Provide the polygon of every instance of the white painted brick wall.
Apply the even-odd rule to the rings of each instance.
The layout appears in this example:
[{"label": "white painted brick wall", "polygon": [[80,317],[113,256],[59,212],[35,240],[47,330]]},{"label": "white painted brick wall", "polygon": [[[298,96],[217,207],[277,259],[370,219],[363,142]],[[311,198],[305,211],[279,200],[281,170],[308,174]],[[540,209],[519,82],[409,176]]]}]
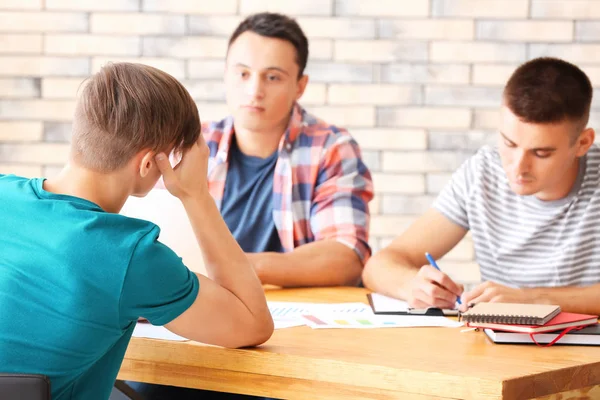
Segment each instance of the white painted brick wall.
[{"label": "white painted brick wall", "polygon": [[398,64],[385,64],[381,66],[381,73],[380,77],[383,82],[398,83],[406,83],[421,84],[425,83],[436,84],[450,84],[465,85],[469,83],[470,71],[470,66],[466,64],[436,64],[420,63],[418,64],[404,63]]},{"label": "white painted brick wall", "polygon": [[382,40],[337,40],[334,45],[334,60],[344,62],[350,61],[357,62],[378,62],[409,61],[427,61],[427,42],[415,41],[406,41]]},{"label": "white painted brick wall", "polygon": [[33,56],[26,56],[4,55],[0,54],[0,76],[23,76],[28,77],[33,76],[37,77],[54,76],[80,76],[85,77],[91,73],[90,66],[90,59],[82,57],[66,57],[44,56],[39,55]]},{"label": "white painted brick wall", "polygon": [[3,98],[31,98],[40,97],[40,78],[0,78],[0,93],[2,93]]},{"label": "white painted brick wall", "polygon": [[409,39],[421,39],[458,40],[469,40],[474,38],[474,21],[465,19],[445,20],[427,19],[405,20],[394,20],[384,19],[379,21],[379,38]]},{"label": "white painted brick wall", "polygon": [[5,121],[4,121],[0,121],[0,141],[5,142],[37,142],[42,140],[42,134],[43,124],[40,122]]},{"label": "white painted brick wall", "polygon": [[135,35],[183,35],[185,32],[185,15],[143,14],[120,13],[97,13],[90,16],[90,31],[95,34],[112,34]]},{"label": "white painted brick wall", "polygon": [[43,39],[42,35],[36,34],[0,34],[0,54],[38,54],[42,52],[43,44]]},{"label": "white painted brick wall", "polygon": [[[46,10],[84,11],[138,11],[140,2],[137,0],[104,0],[100,1],[92,0],[44,0],[45,8]],[[145,3],[149,1],[146,0]]]},{"label": "white painted brick wall", "polygon": [[45,36],[44,49],[44,54],[59,55],[99,55],[122,56],[131,56],[140,55],[140,38],[131,36],[103,35],[75,34],[49,34]]},{"label": "white painted brick wall", "polygon": [[86,13],[80,12],[76,13],[58,12],[14,12],[0,11],[0,32],[28,32],[26,33],[37,32],[45,33],[54,32],[86,32],[88,29],[88,17]]},{"label": "white painted brick wall", "polygon": [[314,0],[292,1],[268,0],[239,0],[239,10],[241,14],[245,15],[265,11],[276,12],[300,16],[313,15],[327,16],[332,14],[332,0]]},{"label": "white painted brick wall", "polygon": [[472,63],[495,63],[518,62],[526,61],[526,44],[470,41],[465,41],[461,42],[453,41],[440,41],[431,43],[431,47],[430,60],[435,62]]},{"label": "white painted brick wall", "polygon": [[327,98],[328,104],[343,105],[352,105],[357,104],[372,105],[420,104],[421,100],[421,89],[417,86],[385,84],[364,84],[352,85],[330,84]]},{"label": "white painted brick wall", "polygon": [[596,19],[600,18],[600,2],[593,0],[531,0],[531,17],[535,18],[554,19]]},{"label": "white painted brick wall", "polygon": [[520,21],[516,22],[512,21],[507,22],[495,20],[477,22],[476,29],[476,35],[477,39],[488,40],[514,42],[572,42],[574,35],[574,23],[570,21]]},{"label": "white painted brick wall", "polygon": [[153,36],[143,38],[143,50],[142,52],[144,56],[159,57],[170,57],[178,59],[191,58],[222,58],[225,53],[228,41],[224,38],[218,38],[195,36],[167,37],[159,37]]},{"label": "white painted brick wall", "polygon": [[37,10],[41,10],[43,5],[43,0],[29,0],[25,1],[21,0],[0,0],[0,9],[5,10],[26,10],[30,11]]},{"label": "white painted brick wall", "polygon": [[515,18],[524,18],[528,16],[529,0],[508,0],[509,2],[505,0],[432,0],[432,13],[434,17],[461,17],[484,18],[504,18],[508,19]]},{"label": "white painted brick wall", "polygon": [[429,0],[416,0],[404,1],[400,5],[397,0],[371,0],[367,1],[361,0],[335,0],[335,11],[336,15],[349,15],[369,17],[424,17],[429,15]]},{"label": "white painted brick wall", "polygon": [[[179,14],[190,14],[219,15],[224,15],[235,14],[237,10],[238,4],[238,0],[201,1],[195,0],[179,0],[175,1],[163,0],[143,0],[142,5],[142,10],[145,12],[163,12]],[[133,2],[138,4],[137,0]]]},{"label": "white painted brick wall", "polygon": [[79,92],[84,87],[83,83],[85,79],[79,78],[60,78],[49,77],[41,79],[41,97],[49,99],[74,99]]}]

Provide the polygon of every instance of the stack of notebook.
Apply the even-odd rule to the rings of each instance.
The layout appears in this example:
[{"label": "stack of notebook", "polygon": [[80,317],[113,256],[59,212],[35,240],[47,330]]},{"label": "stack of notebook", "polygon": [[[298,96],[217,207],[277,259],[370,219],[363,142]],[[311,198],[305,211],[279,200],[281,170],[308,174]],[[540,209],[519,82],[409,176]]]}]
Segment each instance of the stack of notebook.
[{"label": "stack of notebook", "polygon": [[[563,331],[558,331],[534,334],[535,341],[527,334],[510,332],[488,329],[483,329],[488,338],[495,343],[508,344],[533,344],[536,342],[539,344],[551,344]],[[556,344],[569,345],[600,345],[600,324],[596,324],[585,327],[581,329],[572,330],[567,333],[556,341]]]},{"label": "stack of notebook", "polygon": [[[589,335],[597,335],[597,328],[598,316],[572,313],[562,312],[559,306],[553,305],[522,304],[510,303],[478,303],[466,312],[461,314],[460,319],[465,322],[471,327],[482,328],[495,343],[551,343],[558,338],[560,343],[585,341],[587,345],[600,339],[599,335],[590,340]],[[593,325],[595,329],[589,329],[583,333],[579,329]],[[548,334],[545,336],[538,335],[542,333]],[[560,334],[565,335],[559,338]]]}]

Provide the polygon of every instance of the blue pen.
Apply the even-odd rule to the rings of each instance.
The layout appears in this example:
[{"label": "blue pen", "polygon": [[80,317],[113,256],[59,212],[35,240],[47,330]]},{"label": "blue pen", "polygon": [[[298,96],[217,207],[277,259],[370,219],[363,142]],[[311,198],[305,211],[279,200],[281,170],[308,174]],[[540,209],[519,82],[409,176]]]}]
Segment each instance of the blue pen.
[{"label": "blue pen", "polygon": [[[434,258],[427,252],[426,251],[425,255],[430,265],[437,269],[439,271],[441,271]],[[460,296],[457,296],[457,298],[456,302],[460,305],[462,304],[460,298]]]}]

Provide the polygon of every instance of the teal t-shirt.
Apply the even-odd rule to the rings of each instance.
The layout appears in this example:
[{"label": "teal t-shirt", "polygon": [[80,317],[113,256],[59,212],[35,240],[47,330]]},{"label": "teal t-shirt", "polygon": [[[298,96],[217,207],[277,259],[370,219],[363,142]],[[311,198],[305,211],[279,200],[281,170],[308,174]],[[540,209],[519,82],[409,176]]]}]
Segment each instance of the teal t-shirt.
[{"label": "teal t-shirt", "polygon": [[198,279],[172,250],[157,241],[160,229],[150,222],[105,212],[97,205],[81,198],[54,194],[43,190],[43,179],[27,179],[9,175],[0,175],[0,372],[38,373],[47,375],[51,380],[53,400],[82,399],[108,399],[138,316],[144,317],[156,325],[164,325],[177,317],[193,303],[199,290]]}]

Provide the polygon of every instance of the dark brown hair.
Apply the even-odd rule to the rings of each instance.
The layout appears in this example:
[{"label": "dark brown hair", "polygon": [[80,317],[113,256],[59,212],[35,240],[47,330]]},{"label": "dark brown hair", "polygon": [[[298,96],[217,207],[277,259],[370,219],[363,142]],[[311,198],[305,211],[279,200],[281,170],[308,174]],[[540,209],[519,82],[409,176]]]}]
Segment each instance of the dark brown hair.
[{"label": "dark brown hair", "polygon": [[282,39],[291,43],[296,50],[296,62],[299,67],[299,71],[298,78],[302,77],[307,63],[309,51],[308,46],[308,40],[297,22],[293,19],[284,15],[276,13],[263,12],[263,13],[254,14],[249,16],[239,24],[229,39],[228,49],[238,37],[245,32],[250,31],[265,37]]},{"label": "dark brown hair", "polygon": [[504,102],[509,109],[524,122],[535,123],[552,123],[561,122],[565,120],[575,122],[578,128],[574,134],[575,139],[588,123],[593,91],[590,80],[582,70],[573,64],[557,58],[544,57],[531,60],[518,67],[509,79],[504,90]]},{"label": "dark brown hair", "polygon": [[182,84],[169,74],[147,65],[130,63],[109,63],[87,80],[77,102],[73,126],[72,152],[76,161],[86,168],[101,172],[111,172],[124,167],[140,150],[149,149],[157,152],[173,150],[180,151],[191,147],[198,139],[200,132],[200,121],[197,108],[192,98]]}]

